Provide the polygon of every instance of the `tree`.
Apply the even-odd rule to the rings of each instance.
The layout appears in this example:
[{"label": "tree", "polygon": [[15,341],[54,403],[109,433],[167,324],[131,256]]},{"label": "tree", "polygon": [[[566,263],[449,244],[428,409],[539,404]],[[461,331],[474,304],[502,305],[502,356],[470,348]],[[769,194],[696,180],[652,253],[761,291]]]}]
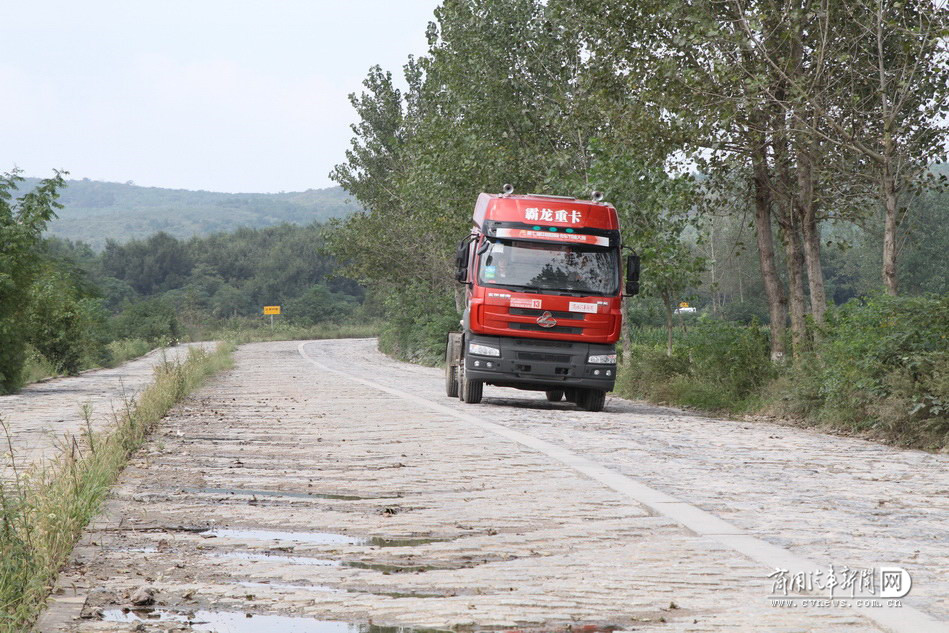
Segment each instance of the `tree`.
[{"label": "tree", "polygon": [[22,178],[16,170],[0,176],[0,392],[10,392],[19,387],[21,370],[24,363],[27,325],[26,318],[30,297],[30,287],[38,272],[41,255],[39,246],[42,232],[61,206],[57,201],[67,172],[57,171],[53,177],[41,181],[35,189],[14,199],[13,194]]},{"label": "tree", "polygon": [[30,289],[27,316],[27,335],[29,343],[45,357],[58,371],[71,375],[77,374],[83,365],[100,364],[108,361],[106,325],[107,318],[99,300],[91,294],[94,289],[54,262],[44,262]]},{"label": "tree", "polygon": [[346,162],[330,175],[355,196],[366,210],[339,224],[330,238],[330,250],[346,265],[346,271],[384,297],[392,322],[404,323],[403,312],[416,313],[420,298],[428,297],[430,313],[442,314],[445,300],[453,296],[456,310],[462,308],[452,275],[455,244],[469,231],[471,209],[479,191],[498,191],[505,182],[513,183],[518,191],[549,190],[589,193],[589,142],[602,119],[586,97],[593,91],[578,37],[558,20],[561,3],[545,3],[538,0],[462,0],[447,2],[436,11],[436,22],[429,25],[429,55],[408,61],[404,69],[408,90],[404,95],[393,87],[391,75],[373,67],[364,83],[366,91],[350,98],[360,117]]},{"label": "tree", "polygon": [[[624,244],[641,256],[643,275],[642,294],[647,297],[658,297],[664,305],[667,336],[667,354],[672,355],[673,331],[673,313],[685,290],[700,283],[706,260],[693,253],[683,239],[684,232],[694,224],[693,208],[695,197],[691,180],[685,176],[671,177],[664,171],[661,163],[647,163],[636,159],[633,152],[621,147],[613,147],[608,150],[600,143],[595,143],[591,175],[594,182],[608,192],[620,215]],[[629,322],[624,318],[623,342],[626,350],[630,348]]]},{"label": "tree", "polygon": [[883,210],[883,252],[882,275],[887,294],[897,294],[897,240],[899,227],[905,217],[907,199],[932,182],[929,168],[934,161],[944,160],[949,129],[944,113],[949,109],[949,55],[945,46],[949,28],[949,4],[943,0],[863,0],[845,3],[820,3],[803,0],[781,16],[780,25],[789,29],[800,53],[805,30],[800,23],[808,18],[813,22],[808,43],[817,70],[809,76],[785,64],[754,35],[759,29],[744,16],[739,23],[761,58],[765,59],[786,87],[787,94],[773,93],[774,101],[792,116],[798,130],[812,139],[835,145],[860,157],[873,181],[873,186]]},{"label": "tree", "polygon": [[[736,175],[748,183],[757,237],[759,261],[770,313],[772,359],[781,359],[785,354],[784,335],[788,301],[775,255],[772,218],[788,217],[789,197],[781,197],[776,176],[780,165],[781,141],[768,91],[774,76],[764,61],[751,53],[746,38],[736,26],[735,8],[731,3],[706,0],[693,3],[633,2],[629,0],[586,0],[577,4],[585,22],[592,26],[586,40],[596,65],[603,75],[617,77],[639,107],[630,112],[639,119],[653,122],[642,124],[654,137],[641,139],[645,146],[674,146],[660,155],[675,156],[676,149],[685,165],[697,165],[703,177],[703,191],[733,190]],[[793,328],[803,333],[803,311],[795,306]],[[797,249],[793,233],[784,233],[786,252]],[[799,262],[798,257],[785,257],[792,266]],[[793,279],[804,279],[797,270]],[[792,293],[792,299],[799,300],[800,293]]]}]

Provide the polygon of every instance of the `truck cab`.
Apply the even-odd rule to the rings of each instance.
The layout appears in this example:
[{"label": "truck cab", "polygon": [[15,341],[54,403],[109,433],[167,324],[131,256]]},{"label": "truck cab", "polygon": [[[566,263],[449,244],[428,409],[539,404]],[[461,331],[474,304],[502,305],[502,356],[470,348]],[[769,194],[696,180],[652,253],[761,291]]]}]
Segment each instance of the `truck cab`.
[{"label": "truck cab", "polygon": [[[467,287],[461,333],[450,334],[446,356],[446,393],[470,403],[480,402],[484,384],[545,392],[550,401],[569,400],[588,410],[602,410],[606,392],[612,389],[616,375],[615,343],[619,337],[622,317],[621,242],[616,209],[596,196],[590,201],[569,197],[537,194],[515,195],[506,185],[504,194],[481,193],[476,203],[471,232],[458,246],[456,279]],[[627,294],[635,293],[638,288],[638,257],[628,259]]]}]

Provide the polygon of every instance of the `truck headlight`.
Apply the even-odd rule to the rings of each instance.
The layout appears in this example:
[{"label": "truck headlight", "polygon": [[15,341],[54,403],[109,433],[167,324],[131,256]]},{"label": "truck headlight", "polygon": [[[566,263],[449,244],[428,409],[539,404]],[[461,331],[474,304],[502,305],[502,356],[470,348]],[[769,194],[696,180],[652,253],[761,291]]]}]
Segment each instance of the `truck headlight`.
[{"label": "truck headlight", "polygon": [[469,353],[477,355],[500,357],[500,349],[487,345],[475,343],[469,343],[468,349]]},{"label": "truck headlight", "polygon": [[599,354],[589,355],[588,362],[592,364],[616,364],[616,353],[610,354]]}]

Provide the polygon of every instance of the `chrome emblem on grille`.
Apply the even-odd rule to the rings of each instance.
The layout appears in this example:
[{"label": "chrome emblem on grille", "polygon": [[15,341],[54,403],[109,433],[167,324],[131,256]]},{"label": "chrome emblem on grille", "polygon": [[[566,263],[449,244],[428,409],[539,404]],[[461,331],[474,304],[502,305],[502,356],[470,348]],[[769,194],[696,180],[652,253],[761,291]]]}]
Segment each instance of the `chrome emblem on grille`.
[{"label": "chrome emblem on grille", "polygon": [[549,328],[553,327],[557,325],[557,321],[552,317],[551,311],[545,311],[536,319],[536,323],[542,327]]}]

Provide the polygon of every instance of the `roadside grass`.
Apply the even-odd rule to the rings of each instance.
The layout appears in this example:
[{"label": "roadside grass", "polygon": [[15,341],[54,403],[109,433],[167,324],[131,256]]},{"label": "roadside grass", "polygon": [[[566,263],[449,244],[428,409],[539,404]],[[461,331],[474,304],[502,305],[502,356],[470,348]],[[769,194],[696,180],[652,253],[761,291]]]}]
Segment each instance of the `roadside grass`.
[{"label": "roadside grass", "polygon": [[122,339],[113,341],[107,345],[109,355],[109,359],[108,367],[115,367],[129,361],[143,356],[155,349],[155,345],[143,338],[132,338],[130,339]]},{"label": "roadside grass", "polygon": [[737,415],[753,410],[759,403],[761,389],[777,375],[769,359],[766,333],[759,325],[746,326],[724,321],[702,321],[692,325],[687,332],[675,330],[672,355],[667,354],[665,329],[656,327],[634,328],[630,349],[624,350],[615,391],[621,396],[647,400],[659,404],[678,405],[710,412]]},{"label": "roadside grass", "polygon": [[23,385],[32,383],[59,375],[58,374],[56,367],[34,348],[28,345],[26,352],[26,358],[21,373],[21,380]]},{"label": "roadside grass", "polygon": [[135,400],[127,399],[123,411],[114,414],[114,425],[106,431],[93,434],[89,420],[90,411],[85,410],[86,428],[82,438],[73,438],[60,448],[60,454],[49,463],[20,469],[13,458],[9,427],[0,420],[5,433],[13,475],[12,480],[0,483],[0,633],[27,630],[39,614],[60,570],[84,528],[97,512],[101,502],[132,454],[167,411],[212,375],[231,366],[234,344],[220,343],[214,352],[192,347],[185,362],[162,362],[155,369],[155,380]]}]

